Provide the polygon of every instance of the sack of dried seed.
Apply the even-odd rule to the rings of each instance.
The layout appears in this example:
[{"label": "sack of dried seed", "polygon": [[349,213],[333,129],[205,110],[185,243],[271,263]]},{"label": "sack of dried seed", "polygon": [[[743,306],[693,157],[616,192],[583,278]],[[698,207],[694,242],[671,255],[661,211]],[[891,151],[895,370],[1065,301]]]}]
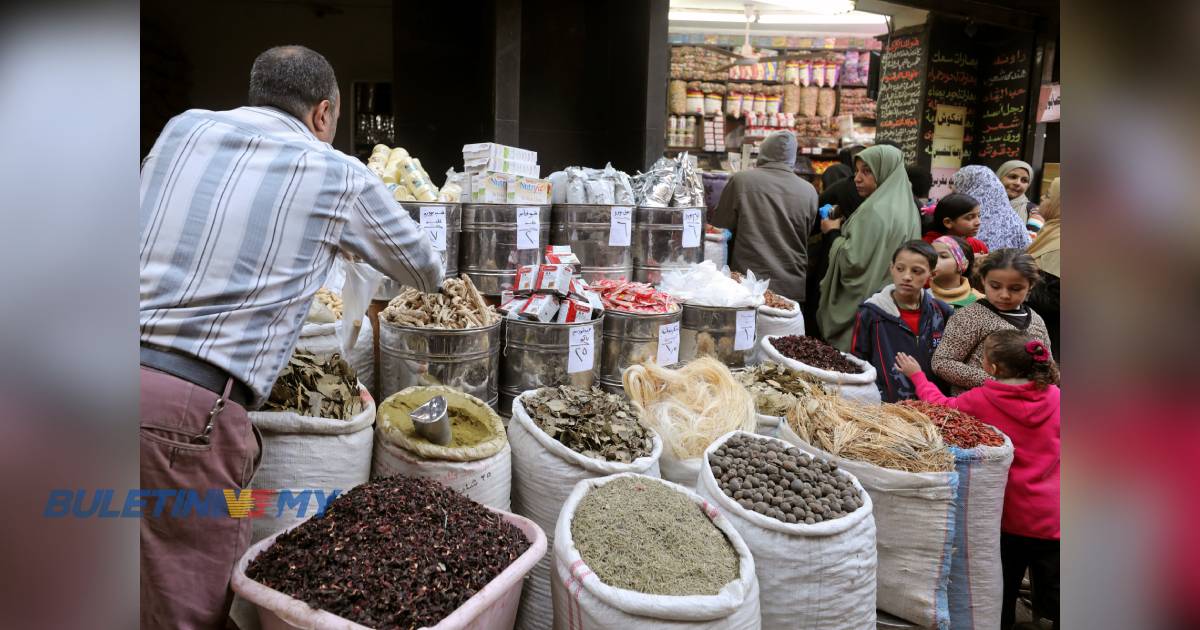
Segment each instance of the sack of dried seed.
[{"label": "sack of dried seed", "polygon": [[[659,461],[663,446],[659,435],[641,426],[633,409],[623,397],[598,390],[561,386],[527,391],[513,401],[513,416],[508,427],[513,454],[513,511],[534,521],[546,532],[552,546],[554,530],[562,507],[578,482],[624,472],[659,476]],[[548,555],[531,572],[522,594],[517,628],[526,630],[543,629],[552,612],[550,588],[551,567]]]},{"label": "sack of dried seed", "polygon": [[[498,415],[487,404],[475,397],[445,386],[415,386],[396,393],[379,403],[372,478],[381,478],[398,474],[435,480],[484,505],[508,511],[511,503],[511,453],[506,432]],[[450,445],[442,446],[429,442],[416,433],[410,413],[436,395],[446,396],[452,439]]]},{"label": "sack of dried seed", "polygon": [[820,340],[799,333],[795,335],[763,335],[759,341],[757,353],[763,360],[776,363],[811,374],[825,383],[831,391],[837,391],[842,397],[866,404],[880,404],[881,396],[877,386],[875,369],[868,363],[850,354],[838,351]]},{"label": "sack of dried seed", "polygon": [[876,541],[872,499],[855,477],[828,460],[811,456],[781,440],[738,431],[725,435],[707,448],[697,493],[721,509],[754,555],[764,627],[874,629],[876,624]]}]

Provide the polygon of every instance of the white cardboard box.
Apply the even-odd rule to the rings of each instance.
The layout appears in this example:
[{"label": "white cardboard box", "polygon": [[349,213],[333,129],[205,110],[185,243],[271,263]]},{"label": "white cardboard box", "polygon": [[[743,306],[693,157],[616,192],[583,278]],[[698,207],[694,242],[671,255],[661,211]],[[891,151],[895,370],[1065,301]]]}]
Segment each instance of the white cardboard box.
[{"label": "white cardboard box", "polygon": [[537,152],[489,142],[464,145],[463,150],[464,160],[484,158],[491,158],[501,160],[512,160],[537,164]]}]

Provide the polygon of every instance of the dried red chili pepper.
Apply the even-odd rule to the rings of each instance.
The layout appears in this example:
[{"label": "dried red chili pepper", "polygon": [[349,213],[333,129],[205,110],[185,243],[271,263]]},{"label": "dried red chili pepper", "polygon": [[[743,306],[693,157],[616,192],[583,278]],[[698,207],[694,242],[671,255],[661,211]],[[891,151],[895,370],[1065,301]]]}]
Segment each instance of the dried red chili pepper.
[{"label": "dried red chili pepper", "polygon": [[1004,444],[1004,438],[997,430],[972,416],[961,411],[937,404],[921,401],[908,400],[899,403],[913,408],[928,416],[938,429],[946,443],[959,448],[968,449],[980,446],[1000,446]]}]

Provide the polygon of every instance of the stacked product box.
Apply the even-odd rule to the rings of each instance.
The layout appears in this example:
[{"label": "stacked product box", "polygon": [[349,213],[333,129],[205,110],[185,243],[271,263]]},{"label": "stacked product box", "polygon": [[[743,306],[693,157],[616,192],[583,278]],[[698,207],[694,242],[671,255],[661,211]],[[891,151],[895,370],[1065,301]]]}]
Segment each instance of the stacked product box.
[{"label": "stacked product box", "polygon": [[478,143],[463,145],[464,173],[463,198],[472,203],[499,203],[544,205],[551,202],[551,186],[549,181],[540,179],[540,167],[537,163],[537,152],[493,143]]},{"label": "stacked product box", "polygon": [[709,151],[725,151],[725,126],[723,117],[717,117],[704,120],[704,150]]},{"label": "stacked product box", "polygon": [[593,320],[604,311],[603,304],[598,294],[592,291],[579,272],[579,259],[572,253],[569,245],[551,246],[546,247],[545,263],[538,265],[526,265],[518,268],[513,290],[502,293],[500,309],[510,319],[525,319],[546,323],[579,323]]}]

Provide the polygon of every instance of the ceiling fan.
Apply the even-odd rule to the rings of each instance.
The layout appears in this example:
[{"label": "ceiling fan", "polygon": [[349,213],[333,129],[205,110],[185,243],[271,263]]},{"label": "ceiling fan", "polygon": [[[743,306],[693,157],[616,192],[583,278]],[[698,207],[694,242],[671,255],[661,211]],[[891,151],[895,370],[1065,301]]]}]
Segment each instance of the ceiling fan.
[{"label": "ceiling fan", "polygon": [[757,53],[750,43],[750,28],[751,24],[758,21],[761,15],[754,2],[745,2],[744,7],[745,22],[744,27],[744,43],[732,52],[727,49],[711,45],[701,45],[701,47],[732,57],[734,61],[716,70],[720,73],[736,66],[751,66],[761,63],[808,59],[812,54],[806,53],[783,55],[764,55]]}]

